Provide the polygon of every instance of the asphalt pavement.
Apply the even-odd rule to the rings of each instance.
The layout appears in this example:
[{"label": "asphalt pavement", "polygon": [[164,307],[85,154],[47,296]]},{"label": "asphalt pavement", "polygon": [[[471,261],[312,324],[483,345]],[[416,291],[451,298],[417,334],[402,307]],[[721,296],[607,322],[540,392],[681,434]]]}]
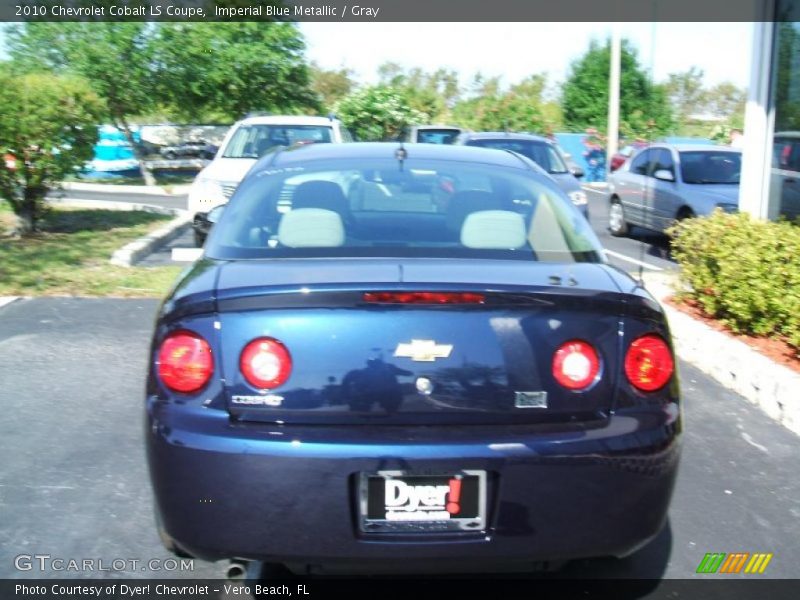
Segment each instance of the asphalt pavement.
[{"label": "asphalt pavement", "polygon": [[[4,407],[0,427],[0,512],[0,578],[67,577],[219,577],[223,565],[195,561],[193,571],[152,571],[146,562],[170,557],[160,545],[153,523],[151,497],[143,445],[143,394],[148,346],[158,302],[154,300],[40,298],[19,300],[0,309],[0,406]],[[571,563],[562,574],[571,577],[655,577],[678,578],[715,577],[694,572],[707,552],[771,552],[775,555],[763,577],[796,578],[800,575],[800,480],[797,476],[800,440],[739,396],[724,389],[689,364],[680,363],[685,409],[685,430],[683,455],[668,528],[651,544],[629,560],[595,559]],[[46,554],[67,559],[139,560],[138,567],[115,572],[17,571],[13,559],[20,554]]]},{"label": "asphalt pavement", "polygon": [[151,267],[173,265],[187,265],[190,263],[184,262],[175,262],[172,258],[172,249],[177,248],[195,248],[192,227],[187,227],[182,233],[165,244],[157,248],[150,254],[136,263],[136,267]]},{"label": "asphalt pavement", "polygon": [[113,192],[99,191],[77,190],[60,190],[52,193],[51,197],[75,199],[88,200],[103,200],[156,205],[165,208],[186,210],[187,206],[187,194],[178,195],[157,194],[111,191]]},{"label": "asphalt pavement", "polygon": [[584,185],[582,189],[586,191],[589,203],[590,221],[593,230],[598,237],[605,250],[609,262],[629,272],[638,272],[640,268],[646,271],[668,271],[678,269],[677,265],[670,255],[669,248],[669,238],[664,235],[633,226],[628,236],[622,237],[612,237],[608,231],[607,213],[608,214],[607,190]]}]

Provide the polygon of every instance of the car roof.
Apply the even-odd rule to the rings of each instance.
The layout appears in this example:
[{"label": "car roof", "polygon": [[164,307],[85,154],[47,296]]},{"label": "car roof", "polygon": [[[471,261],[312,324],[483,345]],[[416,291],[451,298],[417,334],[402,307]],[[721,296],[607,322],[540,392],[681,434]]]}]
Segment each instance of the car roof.
[{"label": "car roof", "polygon": [[665,148],[675,150],[679,152],[702,151],[724,152],[741,153],[741,149],[723,145],[703,144],[680,144],[658,143],[654,143],[639,149],[642,151],[649,149]]},{"label": "car roof", "polygon": [[463,134],[463,139],[497,139],[520,140],[536,141],[538,142],[553,143],[553,141],[545,137],[533,134],[516,132],[470,132]]},{"label": "car roof", "polygon": [[254,166],[253,170],[319,160],[395,158],[395,154],[402,146],[405,150],[408,159],[435,160],[466,162],[527,170],[533,170],[528,164],[514,153],[475,147],[433,144],[402,144],[398,142],[354,142],[345,144],[333,144],[325,143],[301,145],[267,154]]},{"label": "car roof", "polygon": [[452,125],[440,124],[429,124],[425,125],[415,125],[411,128],[416,130],[439,129],[446,129],[462,131],[464,130],[460,127]]},{"label": "car roof", "polygon": [[239,125],[266,124],[291,125],[305,125],[330,126],[341,123],[338,119],[332,119],[328,117],[314,116],[290,115],[266,115],[264,116],[258,116],[248,117],[239,121]]}]

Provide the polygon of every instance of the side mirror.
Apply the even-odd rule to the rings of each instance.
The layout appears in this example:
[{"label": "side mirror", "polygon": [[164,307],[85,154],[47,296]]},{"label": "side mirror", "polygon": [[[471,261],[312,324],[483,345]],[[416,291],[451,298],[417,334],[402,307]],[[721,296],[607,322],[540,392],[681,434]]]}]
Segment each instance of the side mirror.
[{"label": "side mirror", "polygon": [[572,173],[574,177],[578,178],[582,178],[585,174],[584,170],[580,167],[576,165],[575,165],[570,168],[570,172]]},{"label": "side mirror", "polygon": [[207,213],[206,220],[210,223],[214,224],[219,221],[225,206],[224,204],[213,208]]},{"label": "side mirror", "polygon": [[654,172],[653,175],[656,179],[664,181],[674,182],[675,180],[673,173],[665,169],[661,169]]}]

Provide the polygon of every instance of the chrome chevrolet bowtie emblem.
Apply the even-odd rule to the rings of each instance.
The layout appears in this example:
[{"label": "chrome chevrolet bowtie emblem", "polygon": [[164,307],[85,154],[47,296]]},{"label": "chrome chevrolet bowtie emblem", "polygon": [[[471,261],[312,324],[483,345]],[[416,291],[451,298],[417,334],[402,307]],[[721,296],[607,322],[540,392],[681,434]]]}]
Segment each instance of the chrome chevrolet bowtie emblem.
[{"label": "chrome chevrolet bowtie emblem", "polygon": [[409,358],[414,361],[423,362],[432,362],[439,358],[447,358],[451,353],[453,346],[444,344],[440,345],[432,340],[413,340],[409,343],[399,343],[393,356]]}]

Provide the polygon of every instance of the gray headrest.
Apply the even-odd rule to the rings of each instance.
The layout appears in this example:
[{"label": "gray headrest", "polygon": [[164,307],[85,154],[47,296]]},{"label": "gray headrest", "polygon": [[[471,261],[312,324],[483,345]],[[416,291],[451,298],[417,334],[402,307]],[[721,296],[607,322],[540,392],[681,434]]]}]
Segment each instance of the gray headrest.
[{"label": "gray headrest", "polygon": [[461,244],[469,248],[482,249],[514,249],[522,247],[526,241],[526,228],[523,216],[517,212],[498,210],[488,210],[470,213],[465,219],[461,232]]},{"label": "gray headrest", "polygon": [[345,239],[345,233],[341,217],[334,211],[312,208],[303,208],[289,211],[282,216],[278,231],[278,241],[281,245],[294,248],[323,247],[334,247],[343,246]]}]

